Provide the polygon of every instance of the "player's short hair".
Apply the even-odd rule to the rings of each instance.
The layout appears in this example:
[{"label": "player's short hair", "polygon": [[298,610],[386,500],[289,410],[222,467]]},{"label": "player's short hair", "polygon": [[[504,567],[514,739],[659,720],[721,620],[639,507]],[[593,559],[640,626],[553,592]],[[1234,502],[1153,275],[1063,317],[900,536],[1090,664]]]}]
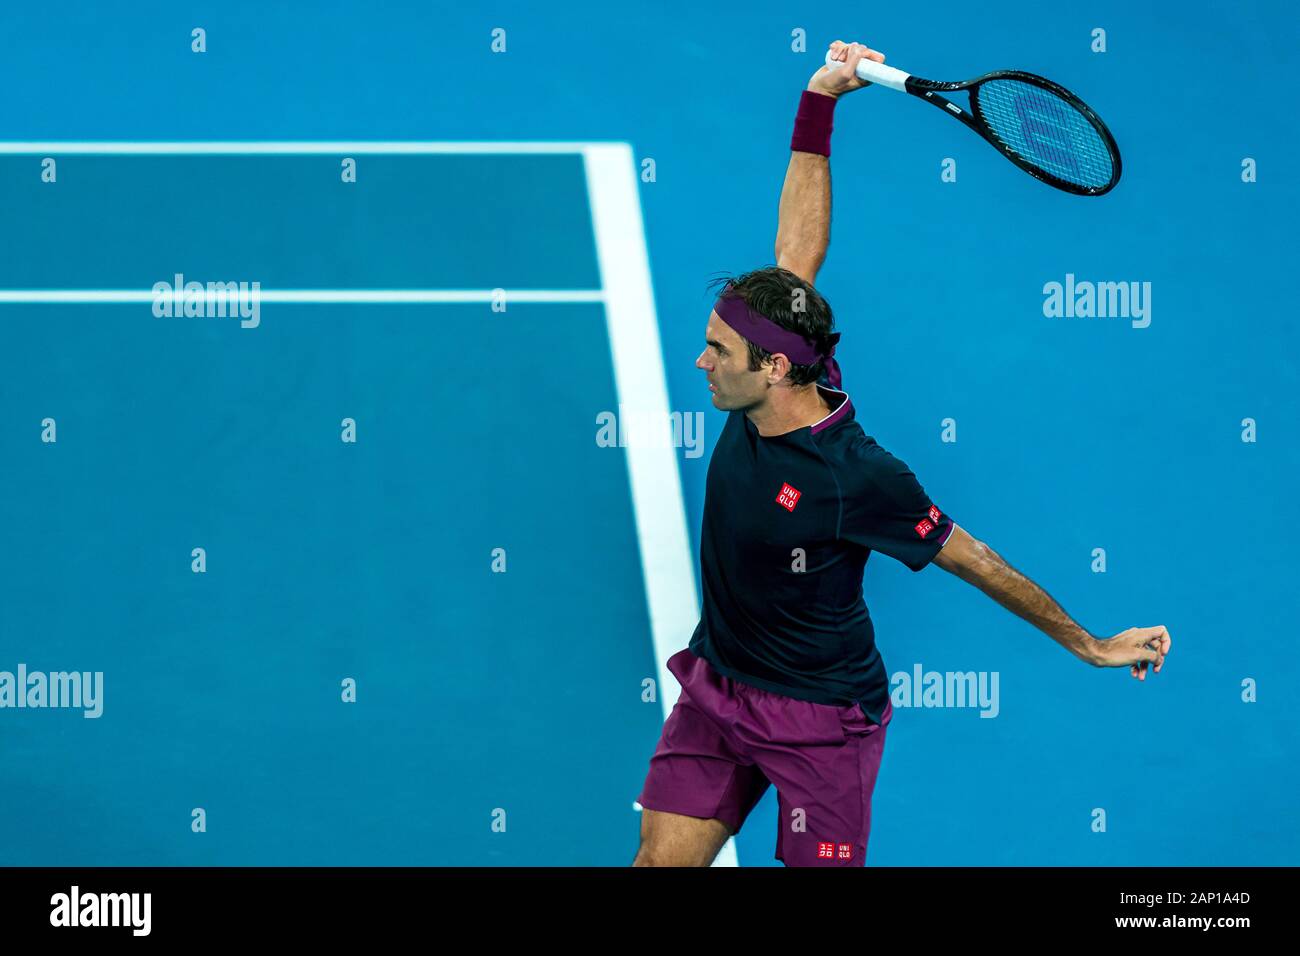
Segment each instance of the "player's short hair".
[{"label": "player's short hair", "polygon": [[[709,287],[715,294],[731,283],[732,293],[740,295],[747,305],[784,329],[795,332],[811,340],[819,351],[829,350],[834,321],[830,306],[811,284],[788,270],[775,266],[769,266],[733,277],[725,276],[711,280]],[[800,386],[817,382],[825,372],[825,363],[821,359],[810,365],[792,365],[786,377],[791,385]],[[749,369],[754,372],[772,359],[772,353],[746,339],[749,356]]]}]

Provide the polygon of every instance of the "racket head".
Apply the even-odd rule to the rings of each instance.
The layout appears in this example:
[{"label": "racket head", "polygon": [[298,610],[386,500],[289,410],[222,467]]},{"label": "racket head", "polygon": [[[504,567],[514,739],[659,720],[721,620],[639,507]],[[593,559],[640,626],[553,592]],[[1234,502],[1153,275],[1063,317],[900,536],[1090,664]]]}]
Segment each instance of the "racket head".
[{"label": "racket head", "polygon": [[995,71],[960,85],[970,90],[972,116],[990,143],[1020,168],[1036,178],[1059,189],[1080,195],[1099,196],[1111,191],[1119,180],[1123,167],[1115,139],[1099,116],[1072,92],[1044,77],[1023,71]]}]

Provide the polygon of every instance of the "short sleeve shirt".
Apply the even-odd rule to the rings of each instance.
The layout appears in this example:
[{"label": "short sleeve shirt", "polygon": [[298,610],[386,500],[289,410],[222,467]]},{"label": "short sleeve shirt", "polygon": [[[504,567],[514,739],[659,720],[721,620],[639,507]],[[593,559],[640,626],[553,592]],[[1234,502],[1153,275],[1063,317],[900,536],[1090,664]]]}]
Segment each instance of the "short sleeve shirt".
[{"label": "short sleeve shirt", "polygon": [[872,551],[882,552],[918,572],[930,563],[953,531],[952,519],[933,504],[911,469],[861,430],[846,392],[818,386],[833,411],[822,421],[779,436],[762,437],[742,411],[731,412],[709,462],[701,542],[702,615],[689,647],[724,675],[759,688],[801,699],[841,706],[857,702],[871,721],[880,722],[888,697],[888,676],[874,640],[874,629],[861,587],[866,563]]}]

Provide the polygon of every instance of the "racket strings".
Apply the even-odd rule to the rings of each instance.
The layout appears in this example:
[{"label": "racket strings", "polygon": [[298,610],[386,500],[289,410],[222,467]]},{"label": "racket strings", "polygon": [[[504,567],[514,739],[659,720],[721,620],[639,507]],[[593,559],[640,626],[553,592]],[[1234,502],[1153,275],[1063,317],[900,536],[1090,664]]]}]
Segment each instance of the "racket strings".
[{"label": "racket strings", "polygon": [[975,92],[980,112],[987,126],[1000,141],[1022,159],[1058,178],[1088,188],[1103,188],[1111,182],[1114,172],[1114,160],[1106,141],[1086,116],[1066,100],[1043,88],[1017,80],[997,79],[980,84]]}]

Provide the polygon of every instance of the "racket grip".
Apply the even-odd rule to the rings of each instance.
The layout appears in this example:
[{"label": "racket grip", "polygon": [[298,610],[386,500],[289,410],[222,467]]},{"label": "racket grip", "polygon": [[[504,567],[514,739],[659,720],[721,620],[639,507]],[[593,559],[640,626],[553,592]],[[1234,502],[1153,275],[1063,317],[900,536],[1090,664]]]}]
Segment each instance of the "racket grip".
[{"label": "racket grip", "polygon": [[[864,81],[878,84],[902,92],[906,91],[905,81],[909,78],[910,74],[890,66],[863,58],[859,63],[855,71],[858,78]],[[844,67],[844,61],[834,59],[832,54],[828,51],[825,64],[832,70]]]}]

